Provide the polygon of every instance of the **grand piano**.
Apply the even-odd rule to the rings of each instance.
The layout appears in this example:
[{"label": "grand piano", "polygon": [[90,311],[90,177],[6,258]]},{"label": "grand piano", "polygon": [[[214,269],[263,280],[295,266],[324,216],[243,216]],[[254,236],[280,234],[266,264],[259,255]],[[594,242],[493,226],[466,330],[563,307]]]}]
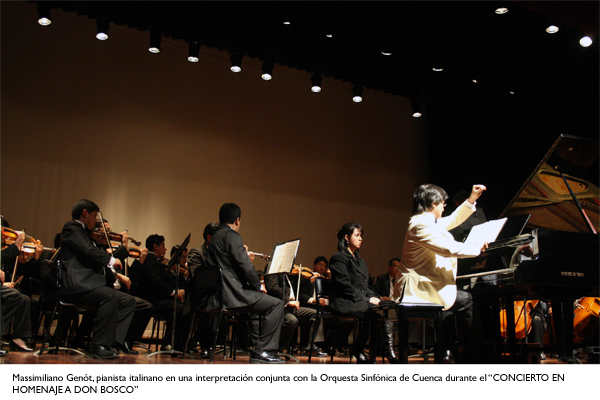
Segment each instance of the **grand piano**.
[{"label": "grand piano", "polygon": [[[573,305],[575,300],[584,297],[598,297],[599,287],[599,247],[598,238],[600,206],[599,191],[598,141],[561,134],[556,141],[500,216],[515,220],[527,220],[525,229],[514,236],[502,239],[490,244],[490,249],[477,258],[459,260],[457,279],[457,284],[473,291],[474,297],[503,299],[505,304],[512,304],[512,300],[539,299],[551,302],[556,336],[556,351],[560,359],[569,362],[575,362],[573,338]],[[508,353],[514,363],[519,355],[514,330],[508,327]],[[514,321],[514,309],[506,306],[508,321]]]}]

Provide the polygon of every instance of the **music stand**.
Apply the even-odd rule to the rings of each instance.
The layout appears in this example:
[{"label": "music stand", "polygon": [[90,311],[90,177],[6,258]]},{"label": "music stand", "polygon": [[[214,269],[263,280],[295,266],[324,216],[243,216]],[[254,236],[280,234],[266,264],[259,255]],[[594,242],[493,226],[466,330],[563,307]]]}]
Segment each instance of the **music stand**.
[{"label": "music stand", "polygon": [[[173,304],[173,319],[171,335],[171,350],[162,350],[146,355],[149,357],[159,354],[171,354],[172,356],[180,354],[186,355],[180,351],[176,351],[174,348],[175,337],[177,308],[177,304],[179,285],[179,268],[176,268],[175,294]],[[166,268],[170,271],[172,267],[178,263],[184,250],[187,250],[187,245],[189,244],[191,233],[190,233],[179,247],[173,256],[169,261]]]},{"label": "music stand", "polygon": [[[291,240],[275,244],[270,262],[265,268],[265,275],[277,275],[278,281],[282,275],[284,276],[291,273],[294,263],[300,242],[300,238]],[[300,362],[297,358],[290,354],[278,352],[276,355],[296,362]],[[286,285],[285,278],[282,287],[282,300],[285,304],[285,287]],[[296,292],[296,300],[299,300],[299,294]]]}]

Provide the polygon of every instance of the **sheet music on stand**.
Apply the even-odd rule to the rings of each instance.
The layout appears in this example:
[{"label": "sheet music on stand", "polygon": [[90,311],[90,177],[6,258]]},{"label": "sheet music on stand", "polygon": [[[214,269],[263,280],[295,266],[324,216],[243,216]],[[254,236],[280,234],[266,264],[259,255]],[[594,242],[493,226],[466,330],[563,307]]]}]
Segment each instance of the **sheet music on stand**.
[{"label": "sheet music on stand", "polygon": [[465,243],[470,244],[474,244],[481,245],[485,242],[489,243],[494,242],[500,233],[504,226],[507,220],[507,217],[501,219],[488,221],[482,224],[477,225],[473,227],[469,233],[468,237],[466,238]]},{"label": "sheet music on stand", "polygon": [[284,272],[291,272],[300,242],[300,238],[275,244],[271,261],[267,267],[265,274],[274,274]]}]

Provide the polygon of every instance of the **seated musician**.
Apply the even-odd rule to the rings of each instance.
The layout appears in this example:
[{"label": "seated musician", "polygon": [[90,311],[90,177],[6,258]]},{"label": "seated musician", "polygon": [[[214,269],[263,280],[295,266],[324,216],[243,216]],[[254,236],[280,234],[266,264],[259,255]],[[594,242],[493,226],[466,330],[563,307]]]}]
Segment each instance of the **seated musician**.
[{"label": "seated musician", "polygon": [[[480,338],[473,334],[473,302],[471,294],[457,289],[455,280],[457,269],[457,258],[475,257],[487,248],[487,243],[475,245],[457,242],[448,231],[462,223],[474,212],[476,201],[486,189],[484,185],[474,185],[469,198],[458,207],[450,216],[441,218],[448,196],[442,187],[431,184],[423,184],[414,193],[413,215],[410,219],[404,243],[399,274],[394,290],[394,297],[405,302],[428,303],[436,303],[444,306],[444,310],[449,311],[456,316],[458,325],[464,333],[465,343],[474,345]],[[453,326],[447,318],[444,325],[444,337],[447,345],[452,340]],[[444,356],[444,362],[454,362],[454,355],[448,349]]]},{"label": "seated musician", "polygon": [[[284,314],[284,306],[281,300],[268,296],[260,291],[260,281],[239,233],[241,222],[241,208],[234,203],[226,203],[219,209],[219,217],[220,225],[214,233],[211,240],[206,259],[208,265],[221,267],[223,274],[223,307],[239,311],[258,314],[263,316],[262,322],[259,327],[254,325],[250,326],[252,336],[257,338],[256,344],[250,355],[250,363],[281,363],[285,361],[273,353],[278,350],[282,322]],[[218,293],[209,297],[207,303],[207,310],[219,309],[220,303]]]},{"label": "seated musician", "polygon": [[[0,339],[5,335],[12,322],[13,327],[12,338],[9,346],[13,350],[30,352],[33,350],[27,346],[26,340],[31,338],[32,334],[31,329],[30,302],[30,298],[13,287],[15,285],[5,281],[6,276],[4,271],[0,269]],[[14,260],[20,253],[20,248],[24,241],[26,235],[22,232],[18,232],[15,242],[1,251],[1,257],[2,261],[10,259]],[[5,350],[0,349],[0,356],[4,356],[9,353]]]},{"label": "seated musician", "polygon": [[[135,312],[122,345],[117,343],[113,348],[129,355],[136,355],[139,353],[133,347],[135,342],[140,340],[152,316],[154,309],[153,305],[149,302],[141,298],[136,296],[131,292],[132,282],[128,276],[124,275],[124,271],[120,270],[115,270],[113,274],[106,274],[107,286],[123,292],[131,294],[134,298],[136,303]],[[83,338],[91,334],[95,313],[92,309],[85,313],[77,330],[72,346],[76,347],[85,348],[84,342]],[[122,232],[121,244],[116,248],[107,246],[105,240],[100,243],[96,242],[97,246],[103,248],[114,257],[120,260],[123,265],[127,262],[127,258],[129,254],[127,246],[129,239],[127,232]],[[103,219],[103,221],[97,223],[96,228],[101,230],[105,228],[107,232],[112,232],[107,220]]]},{"label": "seated musician", "polygon": [[[185,292],[185,288],[178,288],[176,276],[169,270],[164,258],[166,251],[164,236],[153,234],[146,239],[146,247],[154,254],[148,253],[139,274],[139,278],[141,293],[141,297],[154,305],[154,313],[165,317],[166,321],[166,332],[163,337],[161,350],[175,350],[182,351],[185,344],[184,335],[187,334],[189,326],[189,318],[184,317],[184,310]],[[176,317],[175,338],[174,343],[175,349],[171,349],[171,342],[173,326],[173,318],[174,306],[176,309]]]},{"label": "seated musician", "polygon": [[66,222],[62,230],[60,246],[61,250],[60,259],[63,269],[61,296],[67,302],[97,307],[96,316],[93,326],[93,330],[89,356],[100,358],[113,358],[118,356],[118,353],[111,348],[116,345],[122,348],[128,330],[134,315],[136,303],[133,296],[108,287],[105,274],[115,273],[115,268],[122,269],[121,261],[113,257],[95,245],[88,234],[96,225],[99,208],[93,201],[82,199],[76,202],[72,209],[72,221]]},{"label": "seated musician", "polygon": [[[192,306],[204,308],[206,300],[206,294],[196,289],[201,284],[196,285],[197,280],[202,279],[201,273],[195,273],[206,266],[206,259],[209,245],[213,235],[219,225],[217,222],[207,223],[203,231],[204,244],[193,248],[189,251],[188,260],[188,267],[191,278],[190,286],[190,290],[193,290],[195,294]],[[192,340],[193,346],[191,346],[193,352],[199,343],[200,347],[198,351],[200,357],[205,358],[209,357],[211,348],[213,344],[214,335],[216,334],[216,326],[218,317],[208,316],[204,316],[196,332],[195,336]]]},{"label": "seated musician", "polygon": [[[362,242],[363,231],[361,225],[354,223],[347,223],[339,231],[337,235],[338,241],[338,253],[332,257],[329,264],[332,278],[330,305],[331,310],[339,314],[357,317],[360,322],[358,336],[351,349],[350,355],[357,358],[357,363],[369,363],[368,358],[363,352],[369,337],[369,324],[373,322],[369,319],[377,319],[379,315],[368,311],[380,304],[380,297],[368,286],[369,272],[365,261],[360,257],[359,252]],[[399,363],[393,348],[393,329],[389,330],[389,325],[384,324],[384,354],[390,363]]]},{"label": "seated musician", "polygon": [[[275,298],[282,299],[285,305],[285,312],[282,330],[280,340],[280,350],[284,350],[288,348],[292,337],[296,330],[297,326],[301,324],[309,326],[308,335],[303,335],[305,339],[300,342],[305,345],[304,352],[306,356],[311,351],[313,356],[322,357],[328,356],[315,344],[311,350],[308,338],[312,337],[315,326],[317,313],[315,309],[301,306],[300,295],[297,291],[298,276],[294,275],[290,277],[286,275],[276,274],[268,274],[264,278],[267,293]],[[319,343],[324,342],[322,321],[317,328],[315,339],[315,343]],[[300,291],[303,291],[302,286],[307,286],[313,289],[309,279],[302,278]]]}]

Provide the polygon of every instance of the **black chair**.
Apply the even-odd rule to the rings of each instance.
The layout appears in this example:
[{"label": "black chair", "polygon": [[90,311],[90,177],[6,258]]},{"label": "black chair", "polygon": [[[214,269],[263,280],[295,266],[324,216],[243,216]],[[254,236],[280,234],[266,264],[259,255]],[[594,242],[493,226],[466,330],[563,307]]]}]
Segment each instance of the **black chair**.
[{"label": "black chair", "polygon": [[409,303],[401,301],[397,306],[398,331],[399,345],[400,352],[399,357],[400,363],[408,363],[409,347],[409,321],[413,321],[434,320],[435,335],[434,344],[434,363],[442,363],[442,346],[443,306],[433,303]]},{"label": "black chair", "polygon": [[[321,299],[325,298],[323,287],[322,277],[317,277],[314,283],[316,300],[316,306],[317,316],[314,325],[316,328],[322,321],[329,320],[334,321],[333,338],[330,342],[330,346],[331,362],[333,362],[338,336],[336,327],[340,321],[349,320],[353,322],[354,326],[354,331],[356,333],[359,321],[357,317],[339,315],[333,314],[322,307],[320,303]],[[310,349],[314,348],[314,341],[318,330],[315,328],[310,339],[309,348]],[[310,364],[312,357],[312,351],[309,351],[308,362]]]},{"label": "black chair", "polygon": [[[236,360],[237,345],[237,328],[239,323],[254,322],[259,322],[259,331],[262,321],[262,317],[257,317],[251,316],[247,313],[233,310],[228,310],[223,307],[223,273],[220,266],[213,266],[205,265],[200,268],[197,268],[193,274],[201,274],[194,278],[197,293],[202,293],[201,299],[193,299],[193,305],[192,324],[185,347],[185,352],[188,351],[191,338],[195,337],[200,321],[200,317],[203,316],[216,318],[216,329],[212,346],[209,350],[209,354],[210,362],[212,362],[218,341],[221,324],[227,327],[232,326],[230,352],[233,360]],[[207,310],[203,300],[216,293],[218,300],[219,308],[212,310]],[[223,355],[227,357],[227,341],[225,336]]]},{"label": "black chair", "polygon": [[[56,293],[55,297],[56,301],[49,320],[46,320],[44,326],[44,336],[41,347],[37,355],[42,356],[51,328],[52,322],[58,315],[58,322],[54,333],[55,337],[55,346],[47,349],[50,352],[58,353],[58,351],[72,351],[82,355],[86,354],[75,348],[69,347],[71,343],[74,333],[77,328],[79,319],[78,315],[84,313],[89,310],[96,311],[97,307],[71,303],[64,301],[60,299],[61,280],[63,274],[61,261],[56,258],[61,249],[59,249],[54,258],[47,263],[56,267]],[[60,346],[60,341],[63,336],[65,325],[70,320],[70,325],[66,333],[65,346]],[[41,314],[48,319],[48,313]],[[77,314],[75,319],[73,313]]]}]

